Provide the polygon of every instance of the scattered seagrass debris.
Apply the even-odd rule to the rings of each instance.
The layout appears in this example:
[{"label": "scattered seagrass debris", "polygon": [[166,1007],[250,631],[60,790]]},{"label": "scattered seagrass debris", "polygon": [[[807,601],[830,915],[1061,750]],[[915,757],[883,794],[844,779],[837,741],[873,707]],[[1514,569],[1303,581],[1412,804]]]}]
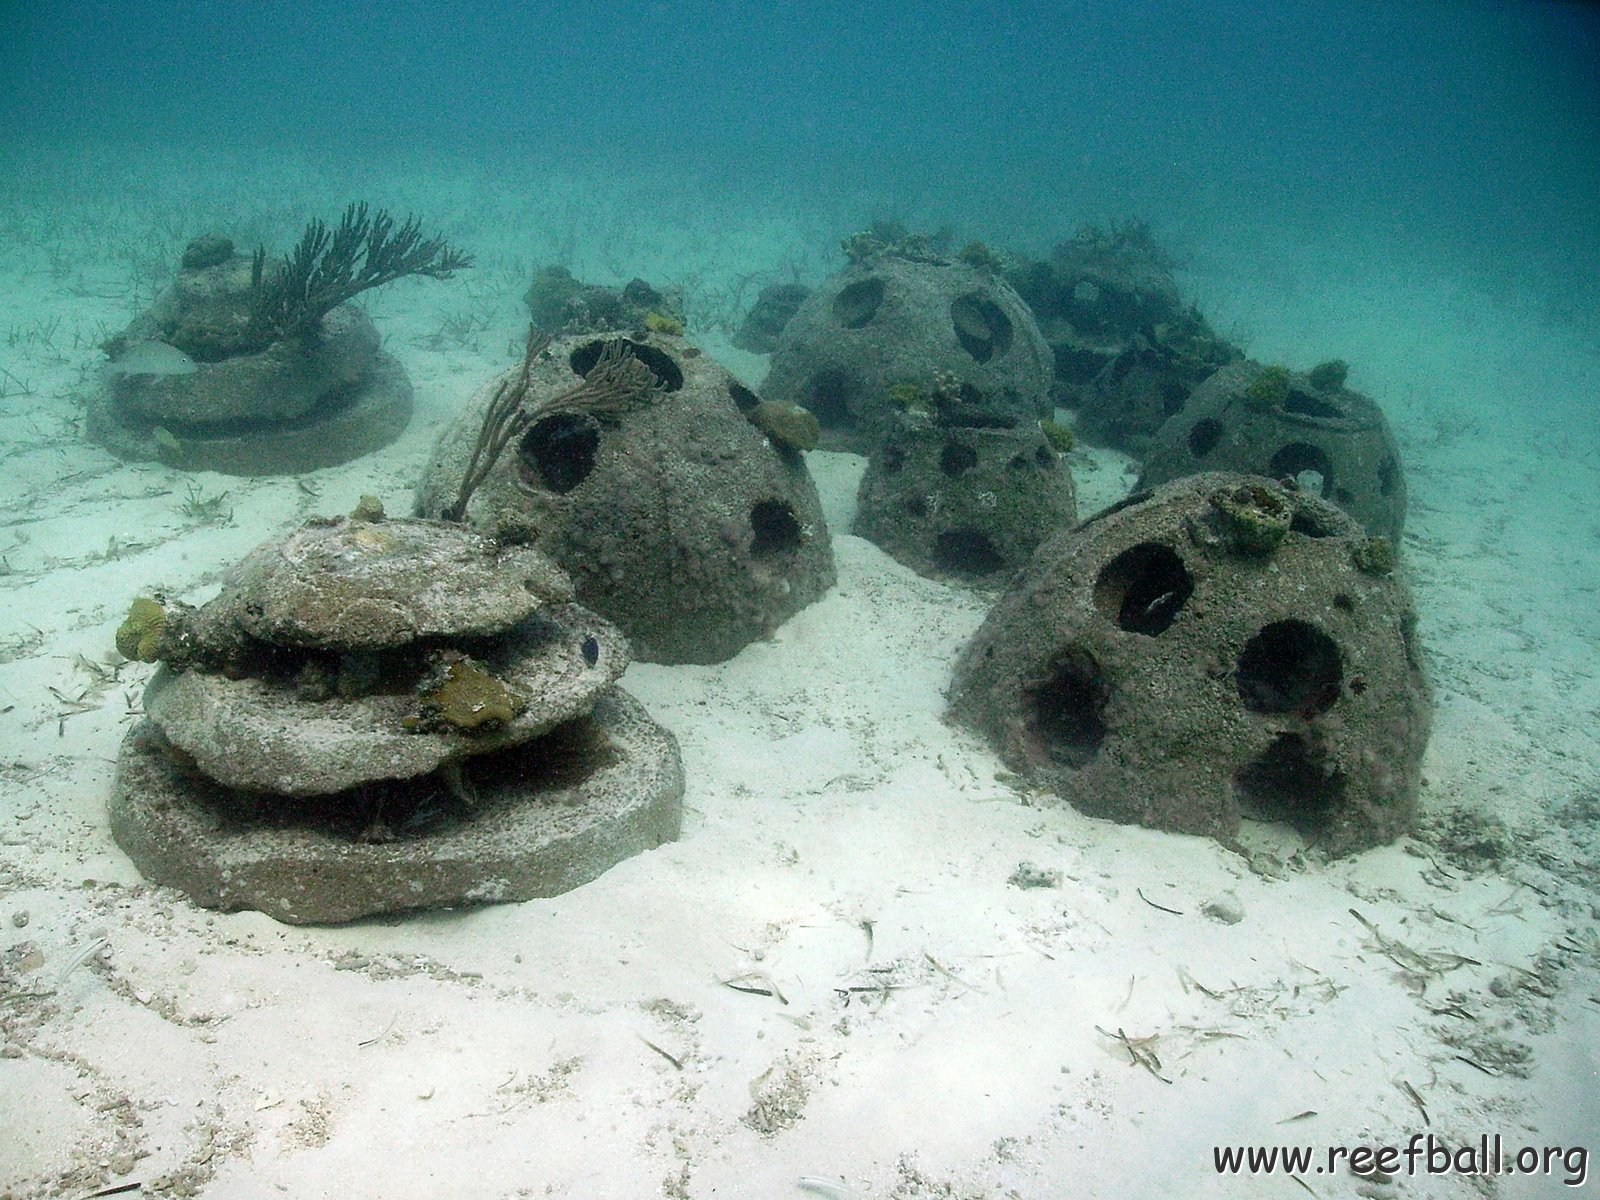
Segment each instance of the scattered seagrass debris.
[{"label": "scattered seagrass debris", "polygon": [[1174,1080],[1162,1074],[1162,1063],[1155,1049],[1161,1035],[1151,1035],[1135,1038],[1129,1036],[1121,1026],[1114,1033],[1097,1026],[1096,1031],[1106,1038],[1120,1044],[1128,1051],[1131,1065],[1139,1066],[1163,1083],[1171,1084]]},{"label": "scattered seagrass debris", "polygon": [[787,1006],[789,1002],[770,975],[763,972],[749,972],[742,975],[720,981],[723,986],[735,991],[748,994],[776,998],[782,1005]]},{"label": "scattered seagrass debris", "polygon": [[1388,937],[1358,911],[1351,907],[1349,912],[1370,934],[1379,951],[1396,964],[1407,977],[1420,986],[1425,986],[1427,982],[1463,966],[1482,966],[1481,962],[1466,956],[1446,951],[1419,951],[1402,942]]},{"label": "scattered seagrass debris", "polygon": [[636,1034],[640,1041],[647,1047],[666,1060],[677,1070],[682,1071],[684,1067],[684,1060],[678,1056],[672,1054],[654,1042],[640,1034]]},{"label": "scattered seagrass debris", "polygon": [[1163,905],[1151,900],[1143,892],[1142,887],[1137,887],[1136,893],[1142,901],[1143,901],[1150,907],[1167,914],[1180,916],[1184,915],[1181,911]]},{"label": "scattered seagrass debris", "polygon": [[848,1200],[855,1194],[841,1178],[808,1175],[797,1178],[794,1184],[800,1191],[829,1200]]},{"label": "scattered seagrass debris", "polygon": [[1425,1103],[1419,1093],[1408,1081],[1401,1079],[1397,1084],[1415,1106],[1421,1115],[1424,1127],[1428,1126],[1431,1122]]}]

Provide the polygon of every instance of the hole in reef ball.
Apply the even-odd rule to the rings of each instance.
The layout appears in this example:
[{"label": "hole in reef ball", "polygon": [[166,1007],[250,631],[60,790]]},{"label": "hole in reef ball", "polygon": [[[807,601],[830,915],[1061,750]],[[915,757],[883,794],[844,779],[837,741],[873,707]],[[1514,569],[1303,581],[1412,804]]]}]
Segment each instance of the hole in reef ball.
[{"label": "hole in reef ball", "polygon": [[976,466],[978,461],[977,453],[972,447],[958,442],[949,442],[942,448],[940,456],[940,468],[945,475],[955,477]]},{"label": "hole in reef ball", "polygon": [[1400,631],[1408,665],[1414,673],[1421,674],[1423,667],[1423,661],[1420,649],[1416,640],[1417,614],[1408,612],[1401,618]]},{"label": "hole in reef ball", "polygon": [[627,338],[617,339],[597,339],[574,349],[569,358],[569,365],[576,374],[587,377],[609,345],[619,341],[654,374],[668,392],[680,390],[685,382],[681,369],[671,355],[655,346]]},{"label": "hole in reef ball", "polygon": [[590,417],[573,413],[560,413],[534,423],[521,438],[518,448],[519,457],[532,482],[558,494],[567,494],[583,482],[594,468],[599,444],[599,427]]},{"label": "hole in reef ball", "polygon": [[1091,656],[1080,650],[1068,649],[1057,657],[1044,681],[1025,693],[1025,719],[1030,730],[1039,740],[1053,762],[1080,768],[1092,761],[1099,751],[1106,735],[1104,712],[1109,696],[1109,689],[1097,664]]},{"label": "hole in reef ball", "polygon": [[1250,639],[1241,653],[1235,675],[1239,695],[1247,708],[1260,713],[1297,713],[1309,717],[1328,710],[1339,698],[1343,675],[1342,659],[1337,644],[1322,631],[1304,621],[1288,620],[1267,624]]},{"label": "hole in reef ball", "polygon": [[1283,411],[1315,418],[1331,420],[1342,420],[1347,415],[1341,407],[1323,398],[1292,386],[1283,405]]},{"label": "hole in reef ball", "polygon": [[823,428],[850,428],[853,424],[849,401],[850,396],[859,389],[855,381],[846,371],[835,369],[823,369],[811,376],[807,385],[807,401],[805,405],[813,414]]},{"label": "hole in reef ball", "polygon": [[803,539],[801,526],[792,508],[783,501],[768,498],[753,505],[750,512],[750,521],[754,534],[751,549],[752,556],[766,557],[798,549]]},{"label": "hole in reef ball", "polygon": [[727,385],[730,396],[740,411],[746,413],[757,407],[761,399],[750,389],[735,381],[730,380]]},{"label": "hole in reef ball", "polygon": [[951,303],[950,316],[957,341],[976,362],[982,364],[1006,352],[1011,346],[1014,331],[1011,321],[992,299],[979,293],[969,293],[958,297]]},{"label": "hole in reef ball", "polygon": [[1094,586],[1093,597],[1096,608],[1125,631],[1154,637],[1169,628],[1193,592],[1193,580],[1179,555],[1169,547],[1158,543],[1140,543],[1120,553],[1100,571]]},{"label": "hole in reef ball", "polygon": [[1003,557],[988,537],[980,531],[969,528],[957,528],[941,532],[937,537],[932,553],[933,562],[939,569],[960,575],[979,576],[991,574],[1005,566]]},{"label": "hole in reef ball", "polygon": [[1174,415],[1182,409],[1190,394],[1189,388],[1181,382],[1167,381],[1160,386],[1160,393],[1162,401],[1162,411],[1164,416],[1169,417]]},{"label": "hole in reef ball", "polygon": [[1207,417],[1196,422],[1190,429],[1187,440],[1191,454],[1198,458],[1203,458],[1213,450],[1220,440],[1224,430],[1222,423],[1216,419]]},{"label": "hole in reef ball", "polygon": [[1306,834],[1314,835],[1326,822],[1329,814],[1341,805],[1347,780],[1342,772],[1332,770],[1304,737],[1290,733],[1280,733],[1258,757],[1235,774],[1234,785],[1238,800],[1261,819],[1287,822]]},{"label": "hole in reef ball", "polygon": [[600,655],[600,643],[594,635],[590,634],[584,637],[581,644],[581,654],[584,661],[589,667],[594,667],[598,663]]},{"label": "hole in reef ball", "polygon": [[1380,463],[1378,468],[1379,490],[1381,495],[1386,496],[1392,495],[1395,491],[1399,480],[1399,469],[1396,460],[1391,456],[1385,456]]},{"label": "hole in reef ball", "polygon": [[1329,523],[1322,514],[1297,508],[1291,519],[1290,530],[1312,538],[1336,536],[1341,532],[1338,527]]},{"label": "hole in reef ball", "polygon": [[[1325,452],[1316,446],[1305,442],[1292,442],[1283,446],[1273,455],[1266,474],[1275,479],[1294,478],[1302,491],[1320,496],[1325,499],[1331,498],[1334,486],[1333,464]],[[1301,480],[1305,475],[1315,475],[1316,479]]]},{"label": "hole in reef ball", "polygon": [[835,297],[832,304],[833,315],[842,327],[849,329],[861,329],[871,322],[884,298],[885,292],[885,281],[879,277],[873,276],[847,284]]}]

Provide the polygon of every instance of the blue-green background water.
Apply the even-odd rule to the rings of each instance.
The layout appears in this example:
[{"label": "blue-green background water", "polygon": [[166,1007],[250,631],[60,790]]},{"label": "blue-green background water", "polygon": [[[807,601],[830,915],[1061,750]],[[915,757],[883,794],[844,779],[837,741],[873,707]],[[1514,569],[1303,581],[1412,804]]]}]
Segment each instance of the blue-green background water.
[{"label": "blue-green background water", "polygon": [[953,220],[992,239],[1039,240],[1070,231],[1074,213],[1141,214],[1168,222],[1307,227],[1324,236],[1372,238],[1533,291],[1558,311],[1578,312],[1600,297],[1600,14],[1594,6],[1545,3],[1014,3],[425,3],[417,0],[377,3],[6,3],[0,10],[0,138],[306,149],[394,157],[419,150],[620,169],[805,203],[841,193],[891,198],[909,211]]}]

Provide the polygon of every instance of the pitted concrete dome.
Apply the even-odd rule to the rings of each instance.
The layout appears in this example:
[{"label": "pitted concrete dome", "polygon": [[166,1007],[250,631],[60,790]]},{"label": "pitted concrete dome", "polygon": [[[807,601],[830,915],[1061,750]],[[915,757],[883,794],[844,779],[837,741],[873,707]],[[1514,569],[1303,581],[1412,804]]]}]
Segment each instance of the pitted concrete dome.
[{"label": "pitted concrete dome", "polygon": [[889,251],[854,264],[830,278],[808,296],[782,330],[762,392],[768,399],[803,405],[821,421],[825,446],[869,450],[903,407],[937,401],[986,417],[994,426],[1027,424],[1050,412],[1051,352],[1026,305],[1001,277],[959,262],[902,258]]},{"label": "pitted concrete dome", "polygon": [[950,693],[951,714],[985,736],[1013,769],[1087,813],[1158,828],[1230,838],[1245,815],[1290,822],[1337,854],[1400,837],[1411,826],[1432,713],[1408,588],[1393,572],[1392,548],[1329,503],[1262,478],[1211,473],[1141,492],[1044,544],[990,614],[959,659]]}]

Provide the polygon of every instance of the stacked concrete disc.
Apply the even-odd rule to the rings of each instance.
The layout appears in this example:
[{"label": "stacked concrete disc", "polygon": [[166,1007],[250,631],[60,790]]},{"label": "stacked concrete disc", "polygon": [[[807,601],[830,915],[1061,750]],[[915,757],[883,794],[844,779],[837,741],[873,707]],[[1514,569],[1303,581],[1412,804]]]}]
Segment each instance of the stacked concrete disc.
[{"label": "stacked concrete disc", "polygon": [[1074,484],[1066,464],[1035,423],[1014,429],[951,427],[919,414],[897,420],[882,445],[872,455],[860,486],[854,532],[870,540],[904,564],[926,576],[976,584],[1003,584],[1048,536],[1076,521]]},{"label": "stacked concrete disc", "polygon": [[1289,821],[1336,854],[1395,839],[1411,827],[1432,712],[1408,589],[1395,574],[1392,546],[1327,502],[1259,477],[1207,473],[1138,494],[1046,543],[996,606],[958,661],[950,694],[952,716],[983,734],[1013,769],[1087,813],[1163,829],[1231,838],[1244,814]]},{"label": "stacked concrete disc", "polygon": [[[729,373],[680,338],[639,331],[629,335],[569,337],[557,340],[533,370],[526,408],[534,418],[472,495],[466,519],[490,533],[523,528],[572,576],[579,600],[623,628],[638,659],[670,663],[722,661],[821,596],[834,583],[834,564],[820,503],[801,453],[753,423],[767,409]],[[610,344],[619,340],[656,375],[662,389],[647,402],[610,419],[569,413],[537,417],[539,403],[570,388],[590,371]],[[496,386],[491,384],[472,397],[443,438],[419,488],[418,510],[427,516],[442,513],[456,498]]]},{"label": "stacked concrete disc", "polygon": [[1013,289],[993,271],[929,256],[910,259],[888,249],[862,259],[825,281],[801,303],[780,333],[762,392],[768,399],[802,405],[821,421],[825,447],[869,451],[899,412],[939,397],[965,410],[964,424],[1029,424],[1050,412],[1051,355],[1031,313]]},{"label": "stacked concrete disc", "polygon": [[614,685],[627,663],[626,642],[614,626],[574,602],[567,578],[532,547],[507,547],[457,525],[383,518],[370,510],[349,520],[317,521],[258,549],[230,571],[220,596],[202,608],[140,600],[119,635],[120,649],[162,664],[145,693],[146,720],[124,741],[111,808],[112,834],[146,876],[213,908],[255,908],[287,922],[333,922],[376,913],[553,895],[593,878],[622,858],[676,837],[683,781],[675,741]]},{"label": "stacked concrete disc", "polygon": [[1407,490],[1399,449],[1381,409],[1367,397],[1344,386],[1342,369],[1323,379],[1318,372],[1300,373],[1240,360],[1213,373],[1154,435],[1138,486],[1143,490],[1200,471],[1240,471],[1293,481],[1350,513],[1370,532],[1398,541],[1405,517]]},{"label": "stacked concrete disc", "polygon": [[323,317],[317,336],[279,341],[263,348],[243,343],[251,286],[251,263],[225,239],[210,236],[191,243],[174,284],[107,346],[109,357],[86,413],[86,436],[128,459],[164,461],[175,467],[248,475],[297,473],[344,462],[387,445],[403,432],[412,412],[412,387],[398,361],[381,350],[379,335],[364,313],[346,304]]}]

